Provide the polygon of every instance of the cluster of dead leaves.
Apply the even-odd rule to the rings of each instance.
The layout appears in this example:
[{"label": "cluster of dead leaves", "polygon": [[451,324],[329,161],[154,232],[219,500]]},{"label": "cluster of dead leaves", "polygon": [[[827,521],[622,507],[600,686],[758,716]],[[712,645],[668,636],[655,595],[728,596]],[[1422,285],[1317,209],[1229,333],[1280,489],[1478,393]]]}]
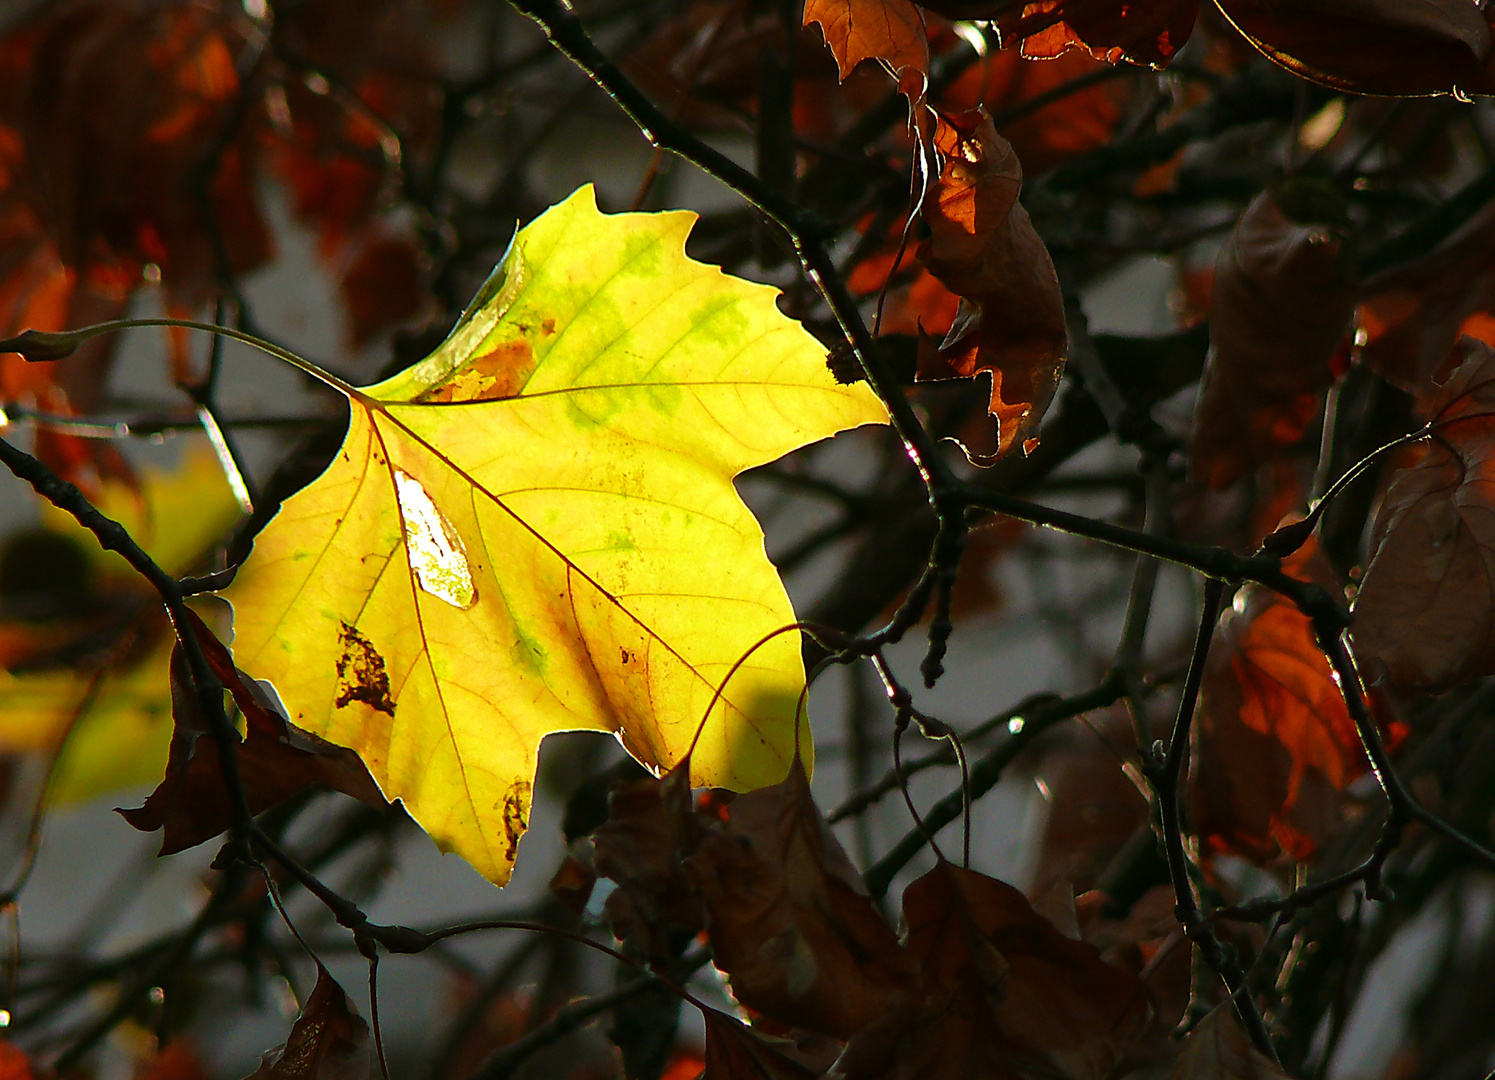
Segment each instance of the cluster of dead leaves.
[{"label": "cluster of dead leaves", "polygon": [[[730,798],[711,792],[693,800],[684,765],[658,780],[629,781],[614,790],[609,820],[575,846],[552,887],[579,912],[599,875],[615,883],[603,907],[626,952],[663,970],[693,936],[704,934],[737,1002],[754,1018],[749,1025],[706,1007],[705,1077],[783,1078],[1045,1077],[1099,1080],[1172,1055],[1177,1049],[1168,1038],[1185,998],[1171,993],[1162,1001],[1141,974],[1147,966],[1137,942],[1169,936],[1171,898],[1134,926],[1105,920],[1088,901],[1084,925],[1108,951],[1082,939],[1073,900],[1062,931],[1015,889],[995,879],[942,861],[904,891],[901,936],[890,927],[813,802],[804,769],[797,762],[782,784]],[[1220,1037],[1202,1032],[1185,1045]],[[1203,1076],[1186,1065],[1175,1076]],[[1229,1052],[1246,1061],[1244,1043]]]},{"label": "cluster of dead leaves", "polygon": [[[295,6],[262,27],[230,0],[174,0],[164,3],[67,0],[17,24],[0,42],[0,334],[64,329],[121,316],[140,286],[158,281],[167,313],[190,317],[226,290],[231,278],[266,263],[274,245],[256,187],[258,175],[273,174],[290,189],[297,214],[319,237],[321,253],[341,283],[354,344],[417,311],[423,300],[414,236],[385,224],[382,211],[402,153],[416,153],[431,140],[440,103],[432,66],[420,56],[422,5],[385,0],[373,5],[343,2]],[[0,399],[63,414],[94,409],[102,398],[113,342],[98,338],[58,365],[25,365],[17,355],[0,356]],[[125,474],[123,461],[104,444],[42,431],[37,450],[61,472],[94,491],[100,479]],[[176,381],[196,380],[184,336],[171,337]]]},{"label": "cluster of dead leaves", "polygon": [[[1404,95],[1495,93],[1491,30],[1486,15],[1470,0],[1310,0],[1289,5],[1262,0],[1220,0],[1220,11],[1263,55],[1300,76],[1337,89],[1366,94]],[[925,11],[956,20],[992,20],[1006,46],[1019,45],[1025,56],[1048,59],[1078,48],[1101,60],[1165,67],[1190,37],[1199,14],[1199,0],[1029,0],[1018,5],[995,0],[932,0],[917,6],[909,0],[810,0],[804,7],[804,24],[818,23],[844,75],[864,59],[878,59],[895,72],[928,75],[929,45]]]}]

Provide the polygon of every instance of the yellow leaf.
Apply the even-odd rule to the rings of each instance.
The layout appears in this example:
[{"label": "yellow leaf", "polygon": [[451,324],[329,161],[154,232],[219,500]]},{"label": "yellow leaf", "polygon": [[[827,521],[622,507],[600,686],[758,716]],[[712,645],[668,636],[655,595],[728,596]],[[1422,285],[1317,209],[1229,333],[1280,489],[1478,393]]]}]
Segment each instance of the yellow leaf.
[{"label": "yellow leaf", "polygon": [[[136,620],[109,660],[94,669],[57,668],[11,673],[0,669],[0,753],[51,753],[67,738],[50,783],[47,801],[54,805],[75,802],[158,780],[164,770],[172,728],[169,671],[171,640],[164,620]],[[240,513],[215,456],[203,443],[189,444],[174,469],[142,469],[138,492],[118,482],[107,483],[95,505],[120,523],[167,572],[178,575],[192,568],[221,538]],[[90,582],[98,601],[123,605],[127,612],[155,600],[150,586],[116,553],[103,550],[95,537],[65,512],[45,503],[39,513],[43,528],[78,544],[91,564]],[[71,636],[95,630],[85,619],[80,628],[64,620],[59,625],[15,623],[5,626],[23,640],[36,639],[61,649]],[[141,632],[151,635],[149,643],[138,640]]]},{"label": "yellow leaf", "polygon": [[[612,730],[642,762],[665,768],[682,758],[728,670],[762,638],[795,620],[786,593],[764,553],[762,531],[731,485],[735,475],[844,428],[887,419],[867,388],[837,386],[813,337],[777,311],[773,289],[733,279],[683,256],[690,213],[601,215],[588,186],[526,227],[445,343],[432,356],[382,384],[352,389],[350,432],[329,471],[282,507],[228,595],[236,609],[236,662],[252,675],[273,681],[297,725],[359,752],[389,797],[401,799],[432,836],[500,885],[507,880],[527,818],[538,743],[549,732],[576,729]],[[694,782],[745,790],[783,780],[793,753],[796,705],[804,683],[798,634],[781,634],[756,651],[728,682],[691,761]]]}]

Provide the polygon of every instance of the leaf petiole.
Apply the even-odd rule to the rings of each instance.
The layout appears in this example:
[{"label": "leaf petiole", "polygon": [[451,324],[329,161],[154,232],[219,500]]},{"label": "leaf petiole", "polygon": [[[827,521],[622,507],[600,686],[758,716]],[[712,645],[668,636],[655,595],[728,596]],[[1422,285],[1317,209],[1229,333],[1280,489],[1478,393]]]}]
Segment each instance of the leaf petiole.
[{"label": "leaf petiole", "polygon": [[286,363],[329,387],[351,398],[359,396],[357,389],[311,362],[283,347],[244,331],[229,326],[165,317],[149,317],[106,321],[64,332],[47,332],[28,330],[17,336],[0,341],[0,353],[11,352],[19,353],[29,362],[49,362],[59,360],[71,354],[82,344],[93,337],[128,329],[150,327],[178,328],[203,332],[237,341]]}]

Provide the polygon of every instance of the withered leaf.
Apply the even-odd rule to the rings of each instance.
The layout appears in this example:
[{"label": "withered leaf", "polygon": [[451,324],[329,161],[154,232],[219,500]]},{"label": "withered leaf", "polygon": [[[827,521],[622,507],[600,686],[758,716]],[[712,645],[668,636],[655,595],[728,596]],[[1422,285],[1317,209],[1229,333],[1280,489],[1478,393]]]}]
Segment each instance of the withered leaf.
[{"label": "withered leaf", "polygon": [[1102,1080],[1113,1073],[1129,1048],[1149,1027],[1150,1008],[1144,986],[1132,975],[1103,961],[1095,947],[1066,937],[1035,912],[1019,892],[995,879],[942,862],[906,890],[903,901],[907,948],[921,963],[917,1003],[890,1013],[852,1036],[830,1075],[854,1080],[932,1078],[1062,1078],[1066,1080]]},{"label": "withered leaf", "polygon": [[1478,212],[1436,249],[1364,282],[1361,288],[1366,297],[1357,310],[1357,329],[1364,332],[1365,342],[1356,349],[1357,360],[1408,393],[1420,394],[1436,382],[1444,381],[1451,370],[1448,363],[1462,327],[1471,316],[1495,309],[1495,204]]},{"label": "withered leaf", "polygon": [[1357,658],[1383,668],[1392,685],[1400,689],[1438,692],[1495,670],[1495,494],[1495,353],[1486,344],[1465,338],[1459,350],[1466,358],[1432,397],[1435,434],[1416,463],[1393,476],[1373,525],[1372,556],[1355,603],[1352,636]]},{"label": "withered leaf", "polygon": [[881,59],[896,73],[910,68],[927,76],[929,69],[929,47],[922,14],[910,0],[805,0],[802,25],[818,23],[837,62],[840,77],[843,81],[862,60]]},{"label": "withered leaf", "polygon": [[[386,802],[357,754],[296,728],[282,714],[261,686],[234,667],[227,650],[194,614],[190,619],[209,665],[230,694],[245,720],[247,736],[236,748],[244,793],[251,812],[257,814],[315,784],[325,785],[382,809]],[[208,840],[233,825],[233,810],[221,771],[218,746],[209,729],[194,690],[186,658],[179,642],[172,653],[170,670],[174,728],[165,777],[140,808],[118,810],[131,825],[142,831],[164,830],[161,855],[172,854]]]},{"label": "withered leaf", "polygon": [[1225,488],[1300,440],[1321,409],[1323,392],[1333,381],[1331,362],[1344,340],[1354,308],[1354,293],[1339,271],[1340,242],[1328,227],[1290,222],[1271,192],[1263,192],[1250,204],[1219,257],[1213,290],[1210,352],[1195,413],[1189,468],[1214,488]]},{"label": "withered leaf", "polygon": [[701,894],[715,965],[728,973],[738,1001],[779,1021],[845,1039],[903,999],[915,973],[915,965],[867,894],[859,876],[815,806],[802,764],[797,755],[784,782],[743,795],[731,802],[725,831],[703,834],[685,869]]},{"label": "withered leaf", "polygon": [[[1217,630],[1201,688],[1194,767],[1190,776],[1191,820],[1210,848],[1234,851],[1263,863],[1284,852],[1300,862],[1309,859],[1332,823],[1339,806],[1339,793],[1368,767],[1359,738],[1329,664],[1316,641],[1309,619],[1287,600],[1263,588],[1248,585]],[[1312,540],[1283,566],[1293,576],[1330,585],[1334,577]]]},{"label": "withered leaf", "polygon": [[266,1054],[260,1068],[247,1080],[366,1080],[374,1074],[368,1025],[356,1014],[343,989],[319,962],[317,982],[293,1026],[284,1046]]},{"label": "withered leaf", "polygon": [[705,1055],[704,1080],[810,1080],[820,1073],[805,1062],[788,1040],[771,1038],[714,1009],[701,1007],[705,1025]]},{"label": "withered leaf", "polygon": [[1491,82],[1485,65],[1491,49],[1491,32],[1477,5],[1466,0],[1295,0],[1290,4],[1267,0],[1219,0],[1222,13],[1265,56],[1302,77],[1345,92],[1406,96],[1440,93],[1488,93]]},{"label": "withered leaf", "polygon": [[1228,1003],[1213,1011],[1192,1030],[1184,1041],[1183,1049],[1169,1074],[1169,1080],[1288,1080],[1288,1075],[1251,1045]]},{"label": "withered leaf", "polygon": [[1029,451],[1036,443],[1036,430],[1057,388],[1068,346],[1062,295],[1050,256],[1018,199],[1022,178],[1021,167],[1009,144],[998,135],[984,110],[940,117],[934,139],[944,165],[926,198],[922,215],[932,234],[920,244],[918,255],[933,276],[963,299],[954,323],[938,346],[928,339],[921,341],[917,378],[923,380],[991,375],[990,412],[997,421],[997,453],[1005,453],[1017,444]]},{"label": "withered leaf", "polygon": [[610,878],[619,886],[606,902],[614,934],[653,963],[667,966],[675,954],[671,940],[698,933],[705,918],[699,897],[684,868],[684,861],[694,849],[704,826],[692,807],[688,757],[661,778],[624,781],[615,787],[609,797],[609,819],[592,834],[592,868],[598,876]]}]

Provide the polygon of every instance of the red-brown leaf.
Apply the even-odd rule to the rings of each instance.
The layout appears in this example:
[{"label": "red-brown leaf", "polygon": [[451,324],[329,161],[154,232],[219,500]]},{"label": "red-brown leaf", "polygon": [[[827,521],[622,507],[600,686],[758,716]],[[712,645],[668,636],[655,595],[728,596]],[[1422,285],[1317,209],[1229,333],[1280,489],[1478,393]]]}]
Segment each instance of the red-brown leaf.
[{"label": "red-brown leaf", "polygon": [[293,1026],[284,1046],[266,1054],[262,1065],[248,1080],[366,1080],[373,1075],[373,1064],[367,1024],[354,1011],[343,989],[319,962],[317,982]]},{"label": "red-brown leaf", "polygon": [[1339,90],[1356,93],[1410,96],[1443,93],[1490,93],[1491,83],[1486,63],[1491,50],[1491,31],[1473,0],[1251,0],[1220,0],[1219,9],[1252,44],[1270,59],[1302,77]]},{"label": "red-brown leaf", "polygon": [[928,339],[921,343],[918,376],[920,380],[991,375],[990,412],[997,421],[997,453],[1005,453],[1017,444],[1029,451],[1036,442],[1036,431],[1057,387],[1068,348],[1063,301],[1051,259],[1018,200],[1022,179],[1021,167],[1009,144],[999,136],[983,111],[940,117],[934,140],[943,160],[942,172],[927,194],[922,215],[932,234],[919,245],[918,256],[936,278],[964,300],[954,324],[938,346]]},{"label": "red-brown leaf", "polygon": [[[1264,588],[1248,585],[1217,630],[1201,687],[1195,764],[1190,777],[1191,821],[1212,849],[1234,851],[1263,863],[1285,852],[1299,862],[1310,858],[1335,818],[1340,802],[1338,793],[1368,768],[1359,739],[1329,664],[1316,642],[1309,620],[1288,601]],[[1332,575],[1311,540],[1285,567],[1293,576],[1332,584]]]},{"label": "red-brown leaf", "polygon": [[1093,946],[1067,938],[1034,911],[1018,891],[994,879],[942,862],[908,888],[903,896],[908,948],[920,962],[919,998],[913,1006],[895,1011],[854,1035],[830,1075],[855,1080],[886,1080],[1043,1077],[1066,1080],[1102,1080],[1112,1074],[1128,1049],[1147,1029],[1151,1010],[1144,989],[1134,976],[1104,962]]},{"label": "red-brown leaf", "polygon": [[1470,317],[1495,309],[1495,206],[1487,206],[1436,249],[1364,284],[1368,297],[1358,306],[1357,321],[1367,340],[1355,352],[1359,361],[1401,389],[1417,395],[1449,374],[1448,362],[1461,330]]},{"label": "red-brown leaf", "polygon": [[802,25],[818,23],[837,63],[840,76],[843,81],[862,60],[882,59],[895,71],[911,69],[927,75],[929,70],[929,48],[922,15],[910,0],[805,0]]},{"label": "red-brown leaf", "polygon": [[[380,808],[386,803],[357,753],[300,730],[281,715],[258,684],[234,668],[229,653],[194,615],[194,629],[212,670],[232,696],[246,722],[247,736],[236,748],[245,796],[251,812],[257,814],[315,784],[328,786]],[[186,659],[179,643],[172,653],[171,669],[174,728],[165,778],[141,808],[118,811],[132,826],[143,831],[163,830],[162,856],[200,844],[233,825],[233,809],[222,775],[217,742],[210,733],[194,692]]]},{"label": "red-brown leaf", "polygon": [[1495,494],[1495,353],[1484,343],[1464,338],[1460,352],[1467,357],[1433,396],[1430,407],[1438,427],[1418,462],[1393,476],[1373,525],[1372,556],[1355,603],[1352,633],[1357,657],[1383,668],[1393,687],[1438,692],[1495,670]]},{"label": "red-brown leaf", "polygon": [[1051,58],[1077,46],[1086,50],[1097,59],[1115,63],[1122,60],[1160,68],[1166,66],[1191,35],[1198,12],[1198,0],[1146,0],[1142,4],[1114,0],[1036,0],[1023,7],[1020,12],[996,19],[1004,43],[1021,40],[1023,55],[1034,58]]},{"label": "red-brown leaf", "polygon": [[725,833],[706,833],[685,866],[702,897],[715,964],[730,976],[735,996],[744,1004],[785,1024],[846,1038],[904,999],[916,967],[868,896],[858,874],[815,807],[803,768],[797,756],[785,782],[737,797],[731,804]]},{"label": "red-brown leaf", "polygon": [[1301,439],[1321,409],[1323,391],[1334,381],[1331,361],[1342,346],[1354,308],[1354,294],[1339,272],[1340,242],[1328,228],[1289,221],[1270,192],[1264,192],[1248,207],[1219,258],[1214,284],[1211,326],[1212,347],[1196,408],[1190,468],[1214,488],[1227,487]]}]

